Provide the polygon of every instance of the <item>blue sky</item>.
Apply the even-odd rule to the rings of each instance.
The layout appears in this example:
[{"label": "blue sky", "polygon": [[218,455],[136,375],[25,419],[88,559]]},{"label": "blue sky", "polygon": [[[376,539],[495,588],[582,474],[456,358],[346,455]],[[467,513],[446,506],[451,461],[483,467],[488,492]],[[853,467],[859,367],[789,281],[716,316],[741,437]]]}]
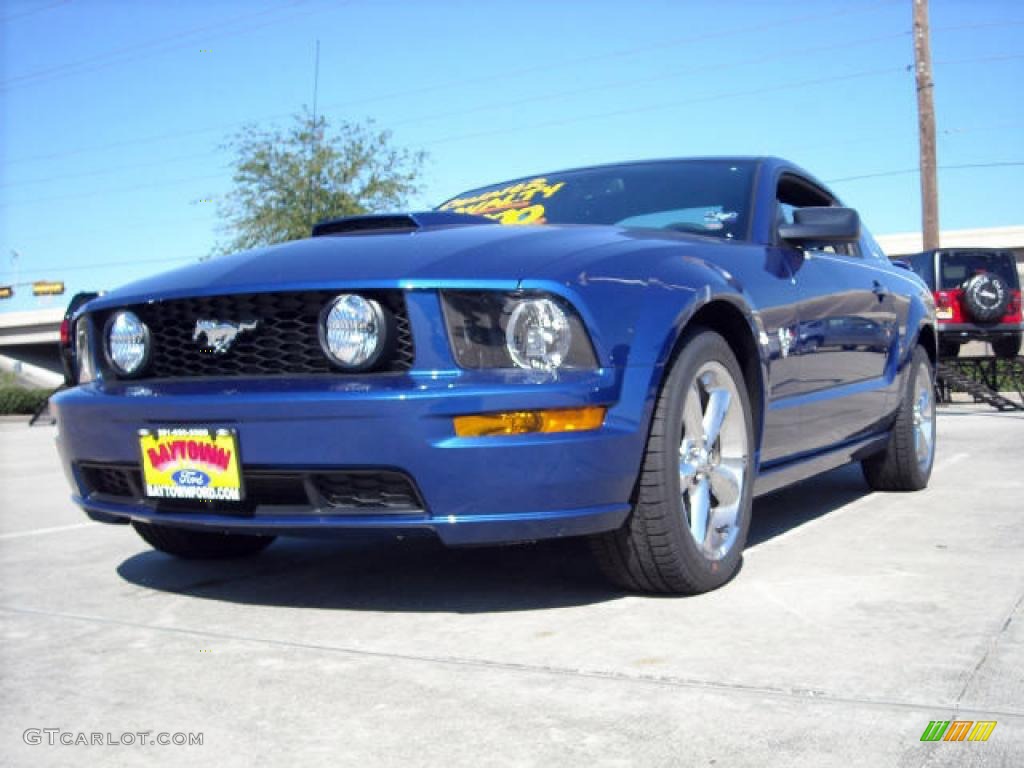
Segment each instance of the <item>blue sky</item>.
[{"label": "blue sky", "polygon": [[[288,0],[145,2],[98,0],[6,0],[0,7],[0,284],[41,279],[65,280],[69,291],[106,288],[207,255],[220,237],[215,202],[230,189],[229,155],[219,146],[244,123],[279,124],[312,100],[315,40],[321,40],[319,108],[331,121],[372,119],[393,132],[396,145],[429,152],[422,192],[411,207],[429,207],[466,188],[541,171],[619,160],[711,154],[777,154],[797,161],[826,181],[903,171],[917,166],[917,140],[911,38],[911,0],[714,0],[574,0],[508,3],[448,0]],[[1024,6],[1017,0],[931,0],[940,166],[1019,163],[1000,167],[952,168],[940,172],[940,210],[943,229],[1024,225],[1024,102],[1020,99],[1024,70]],[[918,176],[905,173],[834,182],[833,187],[877,235],[919,229]],[[23,287],[0,311],[46,306]]]}]

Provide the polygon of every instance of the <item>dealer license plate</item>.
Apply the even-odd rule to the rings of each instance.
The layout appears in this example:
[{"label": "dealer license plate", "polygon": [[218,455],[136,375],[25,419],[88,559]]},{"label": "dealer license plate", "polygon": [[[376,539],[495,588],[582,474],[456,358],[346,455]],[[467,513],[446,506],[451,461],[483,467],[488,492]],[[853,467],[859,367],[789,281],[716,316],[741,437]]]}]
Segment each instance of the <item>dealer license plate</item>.
[{"label": "dealer license plate", "polygon": [[146,496],[151,498],[211,501],[242,501],[243,493],[237,447],[237,435],[234,430],[190,427],[140,429],[139,436]]}]

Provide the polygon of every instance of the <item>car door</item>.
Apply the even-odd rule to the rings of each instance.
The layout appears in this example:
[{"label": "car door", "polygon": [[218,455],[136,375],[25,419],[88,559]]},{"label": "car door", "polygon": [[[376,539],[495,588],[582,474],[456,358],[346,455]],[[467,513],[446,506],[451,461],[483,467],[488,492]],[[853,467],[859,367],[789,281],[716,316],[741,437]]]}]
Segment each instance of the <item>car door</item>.
[{"label": "car door", "polygon": [[[896,339],[896,311],[887,275],[857,243],[821,243],[812,248],[798,248],[782,243],[781,247],[788,252],[800,298],[797,309],[798,323],[793,342],[793,352],[799,356],[799,379],[794,392],[799,400],[799,433],[794,441],[801,454],[821,450],[877,429],[889,411],[890,383],[894,374],[889,360],[894,360]],[[780,222],[785,221],[793,209],[805,205],[831,205],[835,201],[824,197],[822,192],[808,185],[794,195],[792,182],[780,185]]]},{"label": "car door", "polygon": [[[767,355],[766,406],[764,416],[764,429],[760,459],[763,465],[784,459],[799,450],[799,429],[793,418],[794,410],[788,407],[800,390],[800,361],[790,353],[793,331],[798,325],[798,306],[800,294],[795,281],[791,255],[778,248],[767,248],[765,254],[763,269],[752,275],[746,283],[757,307],[756,320],[761,344]],[[737,263],[734,268],[740,271],[744,267]]]}]

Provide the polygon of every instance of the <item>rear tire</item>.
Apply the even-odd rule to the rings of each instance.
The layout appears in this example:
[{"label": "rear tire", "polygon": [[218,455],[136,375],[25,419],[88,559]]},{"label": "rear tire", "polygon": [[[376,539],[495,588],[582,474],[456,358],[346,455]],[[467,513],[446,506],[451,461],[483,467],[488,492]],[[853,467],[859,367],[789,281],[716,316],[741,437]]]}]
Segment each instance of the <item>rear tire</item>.
[{"label": "rear tire", "polygon": [[957,341],[952,341],[940,339],[938,347],[940,358],[954,358],[958,356],[961,347],[961,343]]},{"label": "rear tire", "polygon": [[1014,358],[1020,354],[1022,339],[1022,333],[1013,333],[997,337],[992,339],[991,343],[993,351],[996,357],[1004,359],[1010,359]]},{"label": "rear tire", "polygon": [[729,580],[738,570],[750,523],[753,476],[754,436],[750,403],[741,369],[729,345],[717,332],[695,327],[683,339],[681,351],[670,367],[655,408],[631,515],[621,529],[592,537],[593,552],[606,575],[614,584],[629,590],[660,593],[695,594],[717,588]]},{"label": "rear tire", "polygon": [[185,559],[222,559],[243,557],[255,554],[263,550],[273,542],[275,537],[238,534],[229,534],[197,531],[132,521],[132,525],[141,538],[157,550]]},{"label": "rear tire", "polygon": [[901,404],[885,450],[862,461],[862,467],[865,478],[872,489],[884,491],[910,491],[921,490],[927,486],[934,462],[935,444],[935,399],[933,366],[924,348],[918,345],[914,351]]}]

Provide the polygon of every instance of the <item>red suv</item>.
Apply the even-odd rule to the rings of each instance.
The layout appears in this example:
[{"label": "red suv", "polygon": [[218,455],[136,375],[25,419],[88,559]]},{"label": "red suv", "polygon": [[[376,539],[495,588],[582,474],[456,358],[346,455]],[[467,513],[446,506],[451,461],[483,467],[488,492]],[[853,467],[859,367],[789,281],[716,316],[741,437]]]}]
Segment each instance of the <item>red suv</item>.
[{"label": "red suv", "polygon": [[1013,252],[1007,250],[976,248],[930,250],[908,257],[912,267],[932,289],[936,305],[940,356],[956,357],[963,342],[978,340],[990,343],[996,356],[1002,358],[1012,358],[1020,353],[1023,328],[1020,280]]}]

